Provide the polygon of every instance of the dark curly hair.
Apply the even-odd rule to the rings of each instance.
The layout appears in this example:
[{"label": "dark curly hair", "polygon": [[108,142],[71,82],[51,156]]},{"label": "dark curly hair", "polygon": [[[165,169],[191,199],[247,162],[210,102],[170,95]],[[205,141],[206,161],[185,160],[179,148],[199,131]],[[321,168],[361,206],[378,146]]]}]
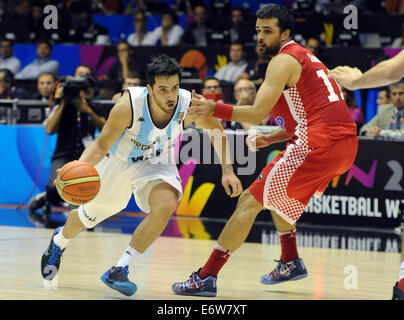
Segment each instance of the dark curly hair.
[{"label": "dark curly hair", "polygon": [[289,28],[291,37],[294,33],[295,18],[294,18],[292,10],[288,9],[287,7],[275,4],[269,4],[263,6],[257,10],[256,15],[257,18],[264,19],[277,18],[278,20],[277,24],[280,29],[281,33]]},{"label": "dark curly hair", "polygon": [[178,74],[180,81],[181,79],[181,68],[179,64],[175,59],[170,57],[165,54],[158,54],[160,55],[153,56],[150,61],[146,66],[145,75],[146,73],[146,79],[148,84],[153,87],[155,80],[156,76],[169,76],[173,75]]}]

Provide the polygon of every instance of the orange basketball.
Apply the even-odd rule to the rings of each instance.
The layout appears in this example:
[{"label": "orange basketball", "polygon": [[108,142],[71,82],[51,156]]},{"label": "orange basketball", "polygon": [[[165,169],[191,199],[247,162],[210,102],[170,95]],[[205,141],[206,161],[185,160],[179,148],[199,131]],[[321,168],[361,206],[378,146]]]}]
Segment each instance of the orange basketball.
[{"label": "orange basketball", "polygon": [[77,160],[68,163],[61,168],[56,180],[56,187],[59,194],[64,201],[74,205],[81,205],[87,203],[95,198],[100,188],[100,178],[96,169],[90,164],[86,162]]}]

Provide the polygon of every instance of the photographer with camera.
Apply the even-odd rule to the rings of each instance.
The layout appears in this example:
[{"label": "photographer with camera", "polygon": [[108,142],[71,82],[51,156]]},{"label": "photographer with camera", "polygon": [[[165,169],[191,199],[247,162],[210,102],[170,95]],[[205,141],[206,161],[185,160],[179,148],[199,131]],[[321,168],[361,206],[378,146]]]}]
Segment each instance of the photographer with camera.
[{"label": "photographer with camera", "polygon": [[[45,122],[46,134],[58,134],[56,146],[51,163],[51,170],[49,182],[46,187],[46,191],[37,195],[30,200],[29,205],[29,218],[33,223],[48,226],[50,222],[51,205],[61,205],[62,201],[53,182],[57,174],[56,170],[68,162],[78,159],[84,150],[94,139],[96,129],[101,130],[106,121],[104,117],[99,115],[102,111],[97,112],[92,108],[91,103],[96,91],[97,82],[96,78],[92,76],[91,68],[85,65],[81,65],[76,68],[74,77],[60,78],[53,96],[54,102],[54,106]],[[43,210],[42,214],[35,210]]]}]

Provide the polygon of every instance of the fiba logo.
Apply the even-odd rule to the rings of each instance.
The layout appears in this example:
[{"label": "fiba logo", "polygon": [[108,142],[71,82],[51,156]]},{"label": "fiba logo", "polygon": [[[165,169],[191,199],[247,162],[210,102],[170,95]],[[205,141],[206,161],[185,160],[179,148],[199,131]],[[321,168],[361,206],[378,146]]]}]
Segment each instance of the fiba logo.
[{"label": "fiba logo", "polygon": [[45,5],[43,12],[44,14],[48,14],[44,19],[43,25],[46,30],[54,29],[58,29],[58,14],[57,7],[53,5],[47,5],[46,7]]}]

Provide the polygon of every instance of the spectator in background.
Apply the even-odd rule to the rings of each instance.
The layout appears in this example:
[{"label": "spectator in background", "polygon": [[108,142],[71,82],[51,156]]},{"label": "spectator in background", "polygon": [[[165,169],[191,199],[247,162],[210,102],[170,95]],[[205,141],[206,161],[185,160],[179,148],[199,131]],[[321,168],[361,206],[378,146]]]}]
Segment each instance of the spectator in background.
[{"label": "spectator in background", "polygon": [[245,27],[245,14],[243,9],[241,8],[234,7],[231,11],[231,22],[229,27],[230,39],[230,43],[239,42],[245,43],[247,42],[251,42],[253,38],[252,37],[252,31]]},{"label": "spectator in background", "polygon": [[128,76],[126,77],[121,89],[122,91],[115,94],[112,98],[113,101],[117,101],[118,99],[121,95],[123,91],[129,87],[137,87],[141,85],[141,79],[139,74],[135,72],[129,72]]},{"label": "spectator in background", "polygon": [[[115,92],[112,87],[115,85],[111,84],[111,88],[110,86],[106,86],[99,88],[93,87],[89,89],[95,91],[91,93],[91,95],[94,100],[110,100]],[[95,78],[92,68],[88,65],[82,64],[76,67],[75,72],[75,77],[84,77],[88,75],[89,75]]]},{"label": "spectator in background", "polygon": [[220,81],[216,78],[212,76],[211,77],[207,77],[203,82],[202,93],[202,95],[206,97],[207,94],[223,94],[223,89],[221,86]]},{"label": "spectator in background", "polygon": [[181,40],[181,44],[185,45],[200,46],[206,47],[209,41],[210,35],[213,32],[209,26],[207,16],[207,10],[204,5],[200,4],[195,6],[193,10],[193,14],[195,21],[188,25],[187,29],[183,35]]},{"label": "spectator in background", "polygon": [[[202,94],[206,99],[212,100],[218,102],[225,102],[226,97],[225,96],[223,88],[219,80],[213,76],[209,76],[203,81]],[[221,120],[222,125],[225,129],[227,127],[229,122],[224,120]]]},{"label": "spectator in background", "polygon": [[117,45],[117,54],[118,58],[111,66],[107,72],[107,78],[110,80],[115,80],[116,82],[123,83],[125,78],[127,77],[130,71],[136,71],[140,73],[135,64],[135,61],[133,57],[133,51],[130,47],[127,41],[121,40]]},{"label": "spectator in background", "polygon": [[176,0],[175,7],[174,5],[174,10],[178,13],[184,13],[191,18],[194,19],[193,16],[193,9],[196,5],[200,5],[204,3],[203,0]]},{"label": "spectator in background", "polygon": [[380,105],[386,104],[389,104],[390,102],[390,91],[388,87],[382,87],[378,92],[378,97],[376,101],[376,102],[379,108]]},{"label": "spectator in background", "polygon": [[319,53],[320,48],[321,44],[319,40],[320,39],[318,39],[314,37],[309,37],[306,42],[305,48],[309,50],[315,55],[317,56]]},{"label": "spectator in background", "polygon": [[75,70],[74,76],[77,77],[83,77],[87,75],[92,75],[93,73],[93,72],[90,66],[82,64],[83,65],[78,65]]},{"label": "spectator in background", "polygon": [[353,91],[348,90],[341,86],[341,90],[343,94],[344,98],[345,101],[348,107],[351,114],[352,118],[355,122],[357,126],[357,129],[358,135],[361,128],[364,124],[365,123],[364,116],[362,110],[358,107],[355,96]]},{"label": "spectator in background", "polygon": [[1,35],[8,39],[12,40],[19,43],[27,43],[31,42],[34,36],[31,27],[32,23],[31,12],[31,6],[29,0],[16,0],[9,3],[9,8],[13,9],[5,15],[5,18]]},{"label": "spectator in background", "polygon": [[178,24],[178,18],[175,12],[171,10],[169,10],[161,15],[161,25],[153,30],[150,39],[151,45],[173,46],[178,45],[184,32],[183,28]]},{"label": "spectator in background", "polygon": [[32,95],[32,99],[39,100],[41,100],[45,102],[49,102],[49,98],[54,88],[54,87],[56,80],[55,76],[51,73],[47,72],[42,72],[44,73],[41,73],[37,80],[37,92],[36,92]]},{"label": "spectator in background", "polygon": [[[234,88],[234,96],[236,101],[236,105],[253,105],[256,95],[257,91],[254,83],[247,79],[240,79],[235,82]],[[238,130],[242,129],[247,130],[251,127],[251,124],[232,121],[227,121],[227,128],[230,128],[234,130]],[[266,123],[268,119],[265,119],[264,123]]]},{"label": "spectator in background", "polygon": [[267,66],[270,60],[270,57],[268,56],[263,55],[261,50],[259,50],[259,46],[258,42],[257,42],[255,50],[257,57],[258,58],[254,61],[249,62],[246,69],[240,77],[241,78],[248,79],[254,82],[254,84],[261,85],[265,77]]},{"label": "spectator in background", "polygon": [[112,14],[122,14],[124,8],[123,1],[121,0],[93,0],[93,2],[96,6],[100,14],[107,14],[109,15]]},{"label": "spectator in background", "polygon": [[401,81],[390,85],[390,104],[381,105],[375,117],[360,129],[360,134],[371,137],[380,137],[386,139],[404,139],[404,81]]},{"label": "spectator in background", "polygon": [[45,5],[44,2],[40,1],[32,1],[31,8],[31,30],[35,35],[35,39],[39,41],[40,34],[42,33],[44,20],[43,9]]},{"label": "spectator in background", "polygon": [[239,38],[239,32],[243,23],[244,19],[244,12],[242,8],[232,8],[231,13],[231,25],[229,29],[230,33],[230,39],[231,43],[239,41],[241,41]]},{"label": "spectator in background", "polygon": [[235,83],[243,73],[246,69],[248,64],[246,60],[244,59],[245,55],[244,47],[242,43],[234,43],[230,45],[229,58],[230,56],[230,62],[226,65],[222,67],[215,73],[215,77],[221,81],[225,81]]},{"label": "spectator in background", "polygon": [[134,18],[133,23],[135,31],[135,32],[129,35],[127,39],[127,42],[132,46],[139,46],[152,45],[151,39],[150,37],[152,33],[147,30],[146,27],[147,22],[147,18],[143,10],[137,10],[134,14]]},{"label": "spectator in background", "polygon": [[[253,105],[256,96],[257,90],[255,85],[253,81],[246,79],[241,78],[234,84],[234,96],[236,101],[236,105]],[[241,129],[247,130],[251,128],[252,124],[241,122],[227,121],[227,128],[230,128],[234,130]],[[259,125],[270,125],[274,126],[277,125],[273,117],[269,113],[260,123]]]},{"label": "spectator in background", "polygon": [[45,72],[49,72],[53,74],[57,79],[59,75],[59,62],[51,59],[52,45],[48,42],[44,40],[37,43],[37,48],[36,50],[38,58],[26,66],[14,76],[17,79],[37,79],[41,73]]},{"label": "spectator in background", "polygon": [[74,0],[70,6],[70,27],[68,32],[69,38],[69,42],[82,44],[103,45],[109,45],[110,41],[108,33],[108,30],[104,27],[96,23],[92,20],[91,5],[85,2]]},{"label": "spectator in background", "polygon": [[29,99],[29,95],[28,94],[24,89],[20,88],[16,88],[14,85],[14,76],[12,72],[8,69],[0,69],[0,99],[12,99],[16,98],[23,99]]},{"label": "spectator in background", "polygon": [[129,15],[129,14],[133,14],[136,10],[140,9],[146,12],[150,12],[153,11],[153,7],[157,4],[158,5],[155,0],[129,0],[124,11],[124,14]]},{"label": "spectator in background", "polygon": [[0,69],[8,69],[14,74],[15,74],[20,70],[21,64],[19,59],[14,56],[13,55],[13,45],[12,41],[8,40],[2,40],[1,43],[0,54],[1,52],[0,65]]}]

